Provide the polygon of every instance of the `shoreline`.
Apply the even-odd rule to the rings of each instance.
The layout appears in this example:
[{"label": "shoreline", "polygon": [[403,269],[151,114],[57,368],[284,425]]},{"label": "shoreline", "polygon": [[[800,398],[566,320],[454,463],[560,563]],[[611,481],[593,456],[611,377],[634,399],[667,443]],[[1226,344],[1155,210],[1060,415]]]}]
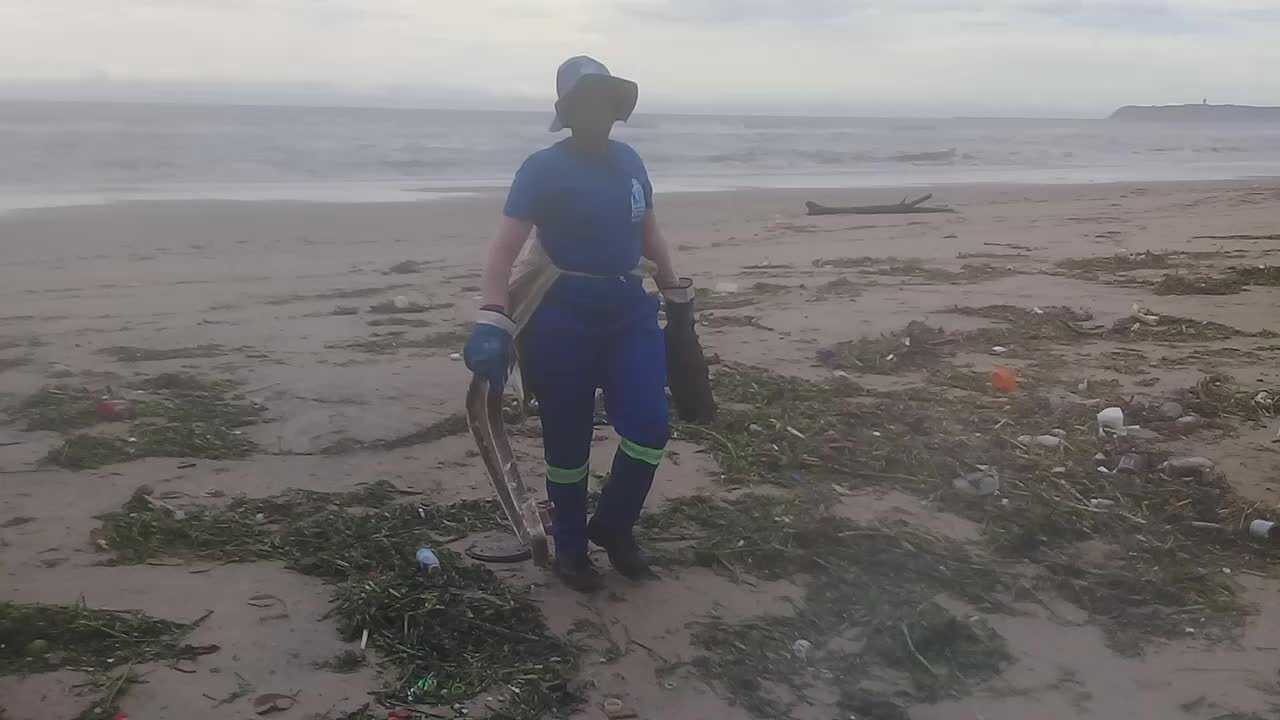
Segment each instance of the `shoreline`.
[{"label": "shoreline", "polygon": [[[503,197],[508,189],[505,185],[484,184],[475,186],[449,185],[438,187],[399,188],[391,191],[377,191],[361,199],[324,193],[322,197],[242,197],[195,194],[168,196],[87,199],[80,193],[44,203],[32,204],[12,204],[0,190],[0,223],[7,218],[36,214],[93,209],[140,209],[188,206],[260,206],[341,207],[383,205],[417,205],[494,199]],[[785,195],[808,193],[829,195],[838,192],[862,195],[878,192],[889,193],[941,193],[949,191],[989,191],[998,192],[1022,189],[1062,189],[1152,187],[1175,189],[1209,185],[1227,187],[1250,187],[1262,184],[1280,182],[1280,174],[1211,179],[1103,180],[1084,182],[1066,181],[1024,182],[990,181],[860,185],[807,184],[791,186],[679,187],[664,190],[662,185],[655,187],[655,196],[667,198],[689,196],[720,196],[736,194]]]},{"label": "shoreline", "polygon": [[[505,193],[509,184],[492,180],[431,182],[422,180],[372,180],[305,183],[222,183],[161,186],[141,188],[65,191],[0,188],[0,217],[13,212],[79,207],[192,202],[331,204],[343,205],[434,202]],[[985,177],[907,181],[902,175],[884,174],[878,179],[855,174],[833,175],[763,175],[730,183],[731,177],[709,176],[663,179],[660,175],[654,180],[657,195],[752,192],[908,190],[924,192],[959,188],[1072,187],[1145,184],[1226,183],[1258,183],[1280,179],[1280,174],[1245,174],[1178,177],[1129,176],[1101,177],[1095,168],[1080,168],[1075,177],[1063,176],[1069,169],[1060,169],[1027,177]]]}]

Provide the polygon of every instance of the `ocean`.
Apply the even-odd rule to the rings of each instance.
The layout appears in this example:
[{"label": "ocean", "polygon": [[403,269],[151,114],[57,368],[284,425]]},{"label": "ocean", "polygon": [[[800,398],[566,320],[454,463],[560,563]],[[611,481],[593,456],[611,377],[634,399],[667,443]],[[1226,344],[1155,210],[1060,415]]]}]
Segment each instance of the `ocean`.
[{"label": "ocean", "polygon": [[[338,108],[62,103],[0,101],[0,209],[152,199],[198,199],[353,201],[427,199],[447,194],[505,187],[525,155],[556,140],[547,130],[550,113]],[[614,135],[639,149],[659,192],[751,188],[816,187],[891,187],[959,183],[1062,183],[1223,179],[1280,176],[1280,124],[1159,124],[1106,120],[789,118],[782,117],[638,115]]]}]

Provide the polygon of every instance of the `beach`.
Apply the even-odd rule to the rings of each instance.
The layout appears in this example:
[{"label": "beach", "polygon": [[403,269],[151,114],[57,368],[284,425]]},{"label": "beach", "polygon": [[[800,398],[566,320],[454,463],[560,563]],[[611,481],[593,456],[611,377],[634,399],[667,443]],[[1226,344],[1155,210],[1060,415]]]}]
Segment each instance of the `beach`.
[{"label": "beach", "polygon": [[[910,709],[911,718],[1265,718],[1280,702],[1277,548],[1177,531],[1187,574],[1229,586],[1202,610],[1173,610],[1140,593],[1132,597],[1185,625],[1176,635],[1153,631],[1127,652],[1117,641],[1117,617],[1048,581],[1058,555],[1012,552],[989,533],[1056,477],[1097,483],[1096,464],[1111,472],[1124,452],[1209,457],[1231,493],[1190,503],[1202,517],[1161,510],[1116,479],[1112,495],[1080,496],[1072,513],[1115,513],[1053,547],[1078,565],[1143,576],[1135,547],[1168,517],[1209,523],[1212,508],[1246,508],[1243,516],[1212,516],[1234,539],[1253,518],[1280,520],[1280,404],[1256,395],[1280,392],[1280,284],[1273,272],[1280,248],[1280,181],[1256,180],[1061,185],[942,185],[924,188],[751,190],[659,194],[656,207],[681,269],[705,290],[698,331],[719,383],[748,372],[786,375],[804,383],[856,384],[850,400],[922,408],[917,391],[945,395],[948,409],[973,403],[972,424],[876,414],[886,435],[902,432],[932,453],[933,476],[880,467],[878,479],[838,472],[784,452],[787,433],[814,442],[807,429],[756,420],[759,442],[786,457],[767,478],[753,465],[755,486],[725,467],[730,449],[693,429],[678,432],[646,508],[651,513],[690,495],[732,500],[759,487],[773,493],[825,493],[817,508],[859,528],[912,528],[944,547],[971,550],[1023,579],[992,605],[951,596],[940,605],[1003,636],[1010,659],[990,676],[907,697],[907,675],[866,685]],[[469,433],[455,424],[470,375],[458,358],[478,296],[480,266],[501,209],[502,193],[480,192],[425,201],[349,203],[152,201],[8,211],[0,216],[0,404],[9,409],[0,437],[0,601],[136,610],[183,624],[205,617],[183,642],[219,649],[178,663],[146,662],[118,706],[132,718],[252,718],[254,697],[277,692],[294,698],[283,718],[344,718],[400,672],[372,661],[345,675],[315,665],[360,644],[341,637],[330,603],[333,582],[286,568],[283,561],[227,562],[212,558],[107,564],[115,551],[97,532],[102,514],[118,511],[141,489],[163,507],[191,512],[298,489],[339,494],[382,480],[403,491],[394,502],[445,505],[494,495]],[[594,622],[603,632],[582,642],[574,675],[587,699],[573,717],[599,718],[604,697],[618,697],[640,718],[751,718],[751,704],[707,675],[697,623],[789,615],[814,573],[792,576],[673,561],[659,580],[635,586],[610,573],[606,593],[581,599],[529,563],[492,567],[498,578],[529,593],[555,637]],[[17,407],[52,383],[129,394],[165,372],[227,382],[259,414],[233,431],[246,452],[236,459],[156,456],[73,470],[46,462],[78,429],[31,430]],[[74,716],[97,697],[82,671],[0,676],[0,715],[8,720]],[[767,687],[794,718],[850,717],[825,637],[808,637],[819,649],[806,667],[807,689]],[[973,448],[995,443],[1013,459],[995,496],[956,498],[954,458],[974,463]],[[1163,420],[1133,410],[1150,435],[1101,441],[1090,421],[1056,428],[1049,418],[1086,417],[1111,405],[1142,409],[1172,401],[1182,410]],[[808,217],[805,200],[838,206],[891,203],[928,192],[954,214]],[[1193,410],[1208,377],[1228,408],[1191,433],[1170,429]],[[535,419],[513,427],[524,478],[542,475]],[[1065,438],[1059,474],[1045,450],[1017,441],[1057,431]],[[1001,397],[985,380],[1000,366],[1019,373],[1018,393]],[[592,470],[603,476],[615,448],[612,433],[600,426]],[[484,718],[511,693],[497,687],[466,706]],[[756,413],[737,384],[723,411],[730,418]],[[944,671],[903,625],[908,645],[935,678]],[[84,430],[124,438],[130,424],[106,421]],[[1020,397],[1044,401],[1043,422],[1017,404]],[[462,557],[466,536],[447,546]]]}]

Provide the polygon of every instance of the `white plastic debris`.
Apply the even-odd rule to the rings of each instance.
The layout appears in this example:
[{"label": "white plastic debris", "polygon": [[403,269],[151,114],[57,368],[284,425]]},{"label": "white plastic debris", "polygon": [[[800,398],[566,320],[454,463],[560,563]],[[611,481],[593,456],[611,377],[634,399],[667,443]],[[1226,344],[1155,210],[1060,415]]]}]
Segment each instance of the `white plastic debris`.
[{"label": "white plastic debris", "polygon": [[1152,312],[1135,303],[1132,307],[1132,317],[1140,323],[1149,326],[1157,326],[1160,321],[1160,317],[1151,313]]},{"label": "white plastic debris", "polygon": [[810,641],[803,639],[797,639],[792,646],[792,650],[795,657],[802,660],[807,659],[808,656],[813,647]]},{"label": "white plastic debris", "polygon": [[1107,509],[1115,506],[1116,502],[1110,499],[1098,498],[1093,498],[1089,500],[1089,506],[1094,509]]},{"label": "white plastic debris", "polygon": [[406,309],[410,307],[412,303],[408,297],[403,295],[393,297],[393,305],[398,309]]},{"label": "white plastic debris", "polygon": [[978,466],[980,470],[957,477],[953,481],[953,487],[958,491],[964,494],[978,496],[984,496],[994,494],[1000,487],[1000,477],[998,472],[995,468],[984,466]]},{"label": "white plastic debris", "polygon": [[1002,346],[997,345],[991,348],[991,353],[998,355],[1006,353],[1009,351],[1009,348]]},{"label": "white plastic debris", "polygon": [[1122,435],[1126,434],[1124,411],[1118,407],[1109,407],[1098,413],[1097,418],[1100,436],[1109,431],[1118,435]]},{"label": "white plastic debris", "polygon": [[449,356],[452,361],[458,361],[464,359],[460,353],[453,353]]},{"label": "white plastic debris", "polygon": [[739,292],[739,284],[732,282],[719,282],[714,285],[713,292],[720,294],[729,294]]},{"label": "white plastic debris", "polygon": [[1058,448],[1062,443],[1062,439],[1053,435],[1041,435],[1034,439],[1034,444],[1047,448]]}]

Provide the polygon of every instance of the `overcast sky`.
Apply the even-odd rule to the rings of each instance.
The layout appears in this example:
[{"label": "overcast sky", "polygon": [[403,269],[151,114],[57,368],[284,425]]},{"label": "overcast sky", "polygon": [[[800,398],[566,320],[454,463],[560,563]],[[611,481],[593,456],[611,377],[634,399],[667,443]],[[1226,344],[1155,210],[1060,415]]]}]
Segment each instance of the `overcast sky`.
[{"label": "overcast sky", "polygon": [[590,53],[641,84],[641,111],[747,112],[877,115],[1102,115],[1120,105],[1201,101],[1280,105],[1280,0],[0,0],[0,92],[7,96],[166,97],[542,109],[549,106],[555,66],[569,54]]}]

